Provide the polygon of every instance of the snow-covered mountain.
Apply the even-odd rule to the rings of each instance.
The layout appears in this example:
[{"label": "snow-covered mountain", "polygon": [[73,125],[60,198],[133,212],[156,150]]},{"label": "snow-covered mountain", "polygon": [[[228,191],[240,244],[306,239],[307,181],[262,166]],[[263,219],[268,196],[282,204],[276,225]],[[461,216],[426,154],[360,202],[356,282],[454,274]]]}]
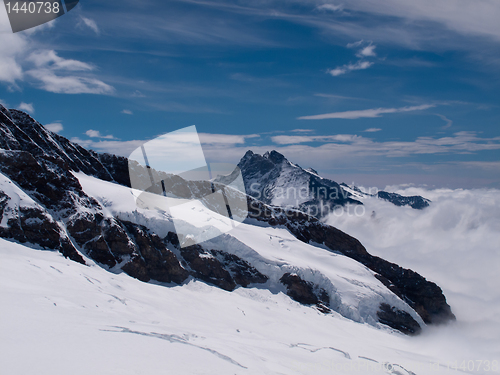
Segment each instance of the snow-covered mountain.
[{"label": "snow-covered mountain", "polygon": [[[226,234],[197,245],[180,247],[169,212],[137,206],[136,199],[140,192],[131,189],[127,180],[128,164],[127,159],[109,155],[100,155],[85,149],[49,131],[25,113],[0,107],[0,197],[1,237],[35,248],[57,250],[64,256],[84,265],[97,265],[115,275],[125,273],[144,282],[185,284],[197,279],[227,291],[237,291],[242,288],[258,289],[285,295],[296,301],[333,317],[342,316],[350,320],[381,328],[388,327],[409,334],[419,333],[425,325],[453,320],[454,316],[440,288],[417,273],[369,254],[358,240],[298,210],[270,206],[260,200],[247,196],[249,216],[245,223]],[[188,182],[176,176],[176,192],[184,197],[197,197],[210,187],[210,183]],[[198,221],[190,224],[202,228],[212,223]]]},{"label": "snow-covered mountain", "polygon": [[409,196],[405,196],[395,193],[388,192],[384,191],[378,191],[374,193],[367,192],[353,185],[350,186],[344,183],[341,183],[342,188],[352,197],[361,200],[367,199],[375,197],[389,202],[397,206],[408,206],[414,209],[423,209],[429,206],[430,200],[418,195]]},{"label": "snow-covered mountain", "polygon": [[286,159],[285,156],[274,150],[263,155],[256,154],[251,151],[247,152],[240,161],[238,165],[242,173],[247,193],[253,197],[267,204],[275,206],[296,208],[304,212],[317,217],[324,217],[337,208],[349,205],[360,205],[365,198],[379,198],[390,202],[398,206],[409,206],[416,209],[421,209],[427,207],[430,201],[420,196],[405,197],[398,194],[381,191],[373,193],[364,192],[355,186],[349,186],[344,183],[339,184],[332,180],[322,177],[312,168],[304,169]]}]

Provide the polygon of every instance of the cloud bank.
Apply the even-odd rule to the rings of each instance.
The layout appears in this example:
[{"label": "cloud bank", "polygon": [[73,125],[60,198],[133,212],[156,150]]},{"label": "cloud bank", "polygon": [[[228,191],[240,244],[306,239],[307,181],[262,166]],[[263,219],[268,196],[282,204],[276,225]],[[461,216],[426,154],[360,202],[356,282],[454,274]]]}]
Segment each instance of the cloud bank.
[{"label": "cloud bank", "polygon": [[442,189],[432,190],[408,187],[403,189],[393,186],[386,189],[405,195],[421,195],[432,200],[431,206],[421,211],[408,208],[397,207],[387,202],[375,199],[365,200],[366,214],[362,216],[332,215],[327,219],[328,223],[359,239],[371,253],[417,271],[441,287],[458,321],[450,326],[432,328],[416,341],[416,345],[425,346],[438,357],[454,356],[458,359],[477,360],[492,360],[500,357],[500,283],[500,190],[493,189],[457,190]]}]

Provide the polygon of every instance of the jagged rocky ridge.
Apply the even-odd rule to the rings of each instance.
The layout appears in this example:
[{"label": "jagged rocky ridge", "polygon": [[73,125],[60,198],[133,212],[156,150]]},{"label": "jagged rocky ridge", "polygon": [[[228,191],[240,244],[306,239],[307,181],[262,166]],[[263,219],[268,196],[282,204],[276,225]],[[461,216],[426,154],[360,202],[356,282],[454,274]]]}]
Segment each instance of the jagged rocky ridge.
[{"label": "jagged rocky ridge", "polygon": [[[382,191],[372,194],[366,193],[355,187],[350,187],[344,183],[339,184],[332,180],[322,177],[312,168],[304,169],[286,159],[283,155],[276,151],[267,152],[263,155],[256,154],[249,150],[240,161],[238,166],[241,170],[247,193],[267,204],[282,207],[292,207],[317,217],[322,217],[327,215],[338,206],[344,206],[350,204],[359,205],[363,198],[371,196],[386,200],[398,206],[404,206],[408,205],[416,209],[421,209],[429,206],[429,200],[419,196],[407,197],[394,193],[389,193]],[[224,178],[219,181],[224,182]]]},{"label": "jagged rocky ridge", "polygon": [[[83,254],[114,272],[121,270],[140,280],[181,283],[191,276],[229,290],[242,286],[266,282],[269,278],[245,260],[221,250],[204,248],[201,244],[180,249],[177,235],[171,231],[163,239],[147,228],[132,222],[105,215],[101,204],[84,192],[78,180],[72,173],[80,171],[103,180],[128,186],[128,159],[86,150],[62,137],[48,131],[24,112],[0,108],[0,172],[4,175],[0,191],[0,214],[2,218],[0,236],[39,247],[59,250],[63,255],[81,263],[85,263]],[[296,238],[304,242],[322,244],[332,251],[340,253],[358,261],[377,273],[377,277],[386,287],[405,301],[421,316],[424,322],[430,324],[455,319],[440,288],[414,272],[370,255],[356,239],[299,211],[273,207],[247,195],[249,217],[267,225],[287,228]],[[290,297],[301,303],[316,305],[322,312],[328,312],[329,308],[325,292],[294,274],[288,274],[280,279]],[[405,333],[418,333],[422,327],[408,314],[389,305],[380,307],[379,321]],[[186,182],[179,178],[176,182],[179,196],[193,198],[201,196],[212,187],[202,182]],[[24,194],[28,199],[15,199]]]},{"label": "jagged rocky ridge", "polygon": [[368,197],[375,197],[389,202],[397,206],[408,206],[414,209],[423,209],[428,207],[431,201],[421,196],[403,196],[399,194],[382,191],[378,191],[375,193],[366,192],[355,186],[350,186],[344,183],[341,183],[342,188],[346,191],[352,196],[361,199]]}]

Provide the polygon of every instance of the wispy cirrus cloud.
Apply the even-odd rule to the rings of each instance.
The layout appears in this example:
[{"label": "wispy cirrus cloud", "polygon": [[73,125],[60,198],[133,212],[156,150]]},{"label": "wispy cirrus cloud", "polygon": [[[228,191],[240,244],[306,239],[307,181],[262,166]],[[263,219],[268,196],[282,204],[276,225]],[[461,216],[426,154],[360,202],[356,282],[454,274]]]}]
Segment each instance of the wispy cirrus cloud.
[{"label": "wispy cirrus cloud", "polygon": [[323,136],[298,136],[283,135],[275,136],[271,137],[272,142],[276,144],[282,145],[293,144],[307,143],[316,142],[326,143],[333,142],[354,142],[358,139],[363,138],[356,135],[346,134],[337,134],[339,135]]},{"label": "wispy cirrus cloud", "polygon": [[211,144],[228,145],[245,144],[247,139],[255,138],[259,138],[261,136],[257,134],[243,135],[236,135],[220,134],[202,133],[198,133],[200,140],[202,144]]},{"label": "wispy cirrus cloud", "polygon": [[331,69],[327,71],[330,75],[335,76],[339,76],[347,73],[351,71],[368,69],[368,68],[374,64],[373,62],[365,61],[359,61],[353,64],[351,63]]},{"label": "wispy cirrus cloud", "polygon": [[365,42],[364,40],[360,40],[360,41],[352,43],[347,44],[347,48],[359,48],[355,55],[360,59],[355,63],[351,63],[336,67],[336,68],[328,70],[327,73],[333,76],[339,76],[347,73],[351,71],[368,69],[370,67],[375,63],[365,60],[366,58],[370,57],[374,57],[377,55],[374,51],[376,47],[372,42]]},{"label": "wispy cirrus cloud", "polygon": [[446,122],[446,125],[443,126],[442,129],[446,129],[451,127],[453,123],[454,122],[445,116],[440,114],[435,114],[439,117],[444,121]]},{"label": "wispy cirrus cloud", "polygon": [[86,27],[92,30],[95,34],[99,35],[100,33],[99,27],[98,27],[96,22],[92,19],[85,17],[81,16],[80,20],[82,20],[77,24],[81,27]]},{"label": "wispy cirrus cloud", "polygon": [[342,10],[343,9],[343,5],[337,5],[329,3],[328,3],[317,6],[315,9],[319,11],[330,12],[337,12]]},{"label": "wispy cirrus cloud", "polygon": [[[464,182],[463,167],[482,176],[484,180],[497,180],[500,185],[500,179],[491,177],[496,174],[500,167],[499,162],[486,162],[476,160],[481,152],[500,150],[500,137],[480,137],[477,132],[462,131],[447,137],[419,137],[412,141],[380,141],[354,134],[339,134],[322,136],[305,134],[272,136],[220,134],[200,133],[200,140],[202,141],[205,157],[213,162],[232,162],[237,163],[247,150],[262,154],[273,149],[283,154],[292,162],[305,166],[310,166],[327,174],[334,169],[337,173],[371,173],[375,171],[407,172],[408,167],[422,172],[437,173],[434,166],[441,163],[435,161],[431,163],[403,163],[399,159],[419,155],[447,155],[447,158],[459,155],[462,159],[466,154],[470,161],[442,162],[443,167],[438,171],[444,171],[452,164],[458,166],[454,171],[457,180]],[[101,152],[106,152],[129,157],[131,152],[149,140],[133,140],[123,141],[115,139],[92,138],[88,139],[72,138],[71,140],[85,147]],[[333,160],[341,160],[343,163],[332,163]]]},{"label": "wispy cirrus cloud", "polygon": [[291,132],[298,133],[311,133],[315,131],[312,129],[302,129],[298,128],[300,129],[295,129],[291,130]]},{"label": "wispy cirrus cloud", "polygon": [[330,149],[333,153],[328,160],[332,160],[333,154],[343,153],[344,157],[365,156],[407,157],[411,155],[426,154],[471,154],[482,151],[495,150],[500,150],[500,137],[486,138],[479,137],[477,133],[472,131],[462,131],[448,137],[419,137],[414,141],[375,141],[372,139],[352,134],[340,134],[328,136],[313,136],[301,135],[293,136],[283,135],[270,137],[276,145],[297,145],[307,143],[322,143],[325,145],[317,146],[310,146],[310,152],[316,148]]},{"label": "wispy cirrus cloud", "polygon": [[380,108],[360,110],[337,112],[322,114],[318,115],[304,116],[298,117],[298,119],[305,120],[311,120],[334,119],[349,119],[370,118],[374,118],[379,117],[383,114],[399,113],[415,111],[424,110],[437,106],[433,104],[423,104],[425,105],[413,106],[409,106],[397,108]]}]

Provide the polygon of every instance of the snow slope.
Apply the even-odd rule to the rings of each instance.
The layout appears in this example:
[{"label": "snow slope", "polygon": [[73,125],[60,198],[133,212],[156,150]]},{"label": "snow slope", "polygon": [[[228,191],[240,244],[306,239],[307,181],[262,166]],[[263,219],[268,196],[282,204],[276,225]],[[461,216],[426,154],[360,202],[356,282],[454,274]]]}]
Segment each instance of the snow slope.
[{"label": "snow slope", "polygon": [[[261,226],[243,223],[226,234],[200,244],[208,250],[221,250],[234,254],[248,262],[259,271],[270,278],[265,287],[276,292],[285,291],[284,285],[278,281],[286,273],[298,274],[303,280],[311,282],[326,291],[330,297],[330,304],[334,310],[343,316],[358,322],[365,322],[379,327],[377,312],[381,303],[386,303],[408,313],[422,326],[426,325],[415,311],[375,278],[374,272],[361,264],[343,255],[334,253],[323,248],[304,243],[298,240],[285,228]],[[132,189],[79,173],[75,173],[86,194],[95,198],[105,206],[109,215],[144,225],[161,236],[166,236],[168,229],[173,230],[169,214],[159,209],[148,210],[137,208]],[[199,220],[189,223],[202,227],[213,226],[213,220],[205,221]],[[199,211],[196,216],[200,218],[201,207],[196,207]]]},{"label": "snow slope", "polygon": [[143,374],[411,374],[459,374],[448,367],[444,358],[436,358],[430,349],[414,338],[336,317],[325,315],[295,302],[282,293],[272,293],[267,289],[241,288],[231,293],[195,280],[181,286],[144,283],[123,274],[113,274],[97,266],[84,266],[66,259],[56,252],[35,250],[0,239],[0,338],[0,360],[2,373],[12,375],[37,374],[42,375],[75,374],[124,375]]}]

